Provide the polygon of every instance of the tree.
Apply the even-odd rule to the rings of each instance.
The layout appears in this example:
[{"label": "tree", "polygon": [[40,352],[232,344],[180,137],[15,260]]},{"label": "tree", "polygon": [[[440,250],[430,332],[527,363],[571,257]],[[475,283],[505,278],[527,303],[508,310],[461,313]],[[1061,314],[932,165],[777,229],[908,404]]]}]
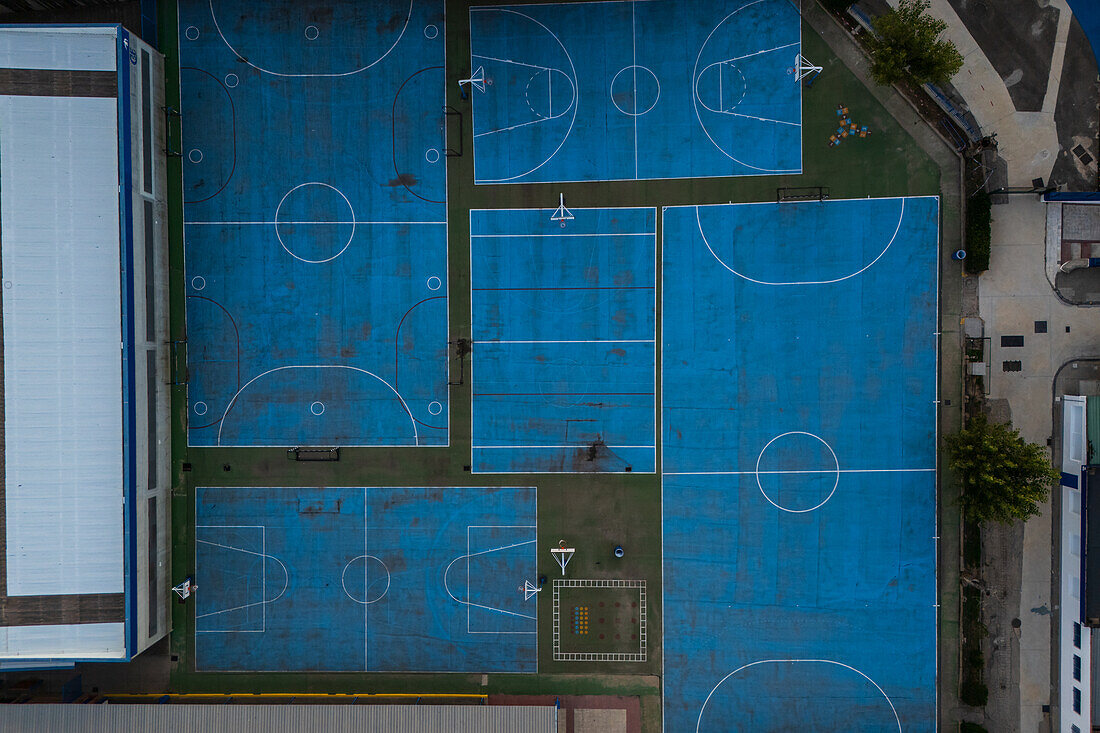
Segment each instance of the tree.
[{"label": "tree", "polygon": [[978,522],[993,520],[1008,524],[1018,519],[1025,520],[1039,513],[1039,504],[1048,498],[1051,486],[1060,478],[1060,472],[1054,469],[1042,446],[1026,442],[1010,424],[991,423],[980,414],[960,431],[945,438],[951,468],[960,478],[963,486],[960,500],[966,519]]},{"label": "tree", "polygon": [[878,83],[888,85],[907,79],[919,84],[931,83],[944,85],[962,68],[963,57],[950,41],[938,39],[947,26],[946,22],[925,14],[930,4],[930,0],[900,0],[898,7],[876,18],[873,23],[875,33],[870,40],[871,74]]}]

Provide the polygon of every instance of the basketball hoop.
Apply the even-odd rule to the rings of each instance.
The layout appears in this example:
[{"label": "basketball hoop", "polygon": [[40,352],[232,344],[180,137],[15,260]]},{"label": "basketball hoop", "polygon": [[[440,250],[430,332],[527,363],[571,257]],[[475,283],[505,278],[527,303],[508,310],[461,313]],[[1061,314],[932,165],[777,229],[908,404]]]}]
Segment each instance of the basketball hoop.
[{"label": "basketball hoop", "polygon": [[794,61],[794,66],[788,69],[788,73],[794,73],[796,83],[808,78],[815,77],[821,73],[823,67],[813,64],[800,54],[796,54]]},{"label": "basketball hoop", "polygon": [[189,576],[187,579],[178,585],[173,587],[172,590],[182,601],[187,599],[198,587],[192,583],[192,580]]},{"label": "basketball hoop", "polygon": [[575,548],[567,547],[564,539],[559,541],[558,546],[550,550],[555,559],[562,571],[562,576],[564,576],[566,567],[569,563],[575,553]]},{"label": "basketball hoop", "polygon": [[543,589],[533,584],[526,579],[523,586],[519,586],[518,590],[524,594],[524,600],[529,601],[531,597],[540,592]]},{"label": "basketball hoop", "polygon": [[464,79],[460,79],[458,82],[461,90],[464,85],[469,85],[483,93],[487,90],[485,88],[487,83],[491,85],[491,81],[487,82],[484,76],[484,69],[480,65],[470,78]]},{"label": "basketball hoop", "polygon": [[574,220],[574,217],[570,210],[564,205],[564,193],[559,193],[559,206],[550,217],[550,221],[559,221],[561,227],[565,229],[566,221]]}]

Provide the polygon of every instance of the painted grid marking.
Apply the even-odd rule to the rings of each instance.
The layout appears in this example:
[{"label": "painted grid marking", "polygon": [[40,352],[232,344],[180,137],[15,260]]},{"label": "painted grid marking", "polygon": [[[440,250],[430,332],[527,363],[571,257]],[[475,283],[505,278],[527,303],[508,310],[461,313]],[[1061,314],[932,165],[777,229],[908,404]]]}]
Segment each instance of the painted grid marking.
[{"label": "painted grid marking", "polygon": [[[553,586],[553,657],[555,661],[602,661],[625,662],[645,662],[647,658],[647,625],[646,580],[562,579],[555,579]],[[598,652],[594,653],[560,652],[560,589],[564,588],[577,587],[635,588],[639,590],[639,651],[635,653]]]}]

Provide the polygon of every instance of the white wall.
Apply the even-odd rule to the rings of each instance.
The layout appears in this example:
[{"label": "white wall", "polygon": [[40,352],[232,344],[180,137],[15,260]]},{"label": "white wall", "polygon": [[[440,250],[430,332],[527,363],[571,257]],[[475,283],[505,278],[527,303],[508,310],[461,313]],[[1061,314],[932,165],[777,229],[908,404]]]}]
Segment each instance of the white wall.
[{"label": "white wall", "polygon": [[[1058,689],[1060,730],[1064,733],[1091,731],[1091,652],[1090,629],[1084,626],[1081,619],[1083,530],[1082,517],[1082,494],[1081,489],[1063,485],[1061,491],[1060,559],[1059,640],[1059,670]],[[1063,404],[1062,471],[1081,479],[1081,470],[1086,458],[1085,397],[1064,396]],[[1074,695],[1079,696],[1078,711],[1074,709]]]}]

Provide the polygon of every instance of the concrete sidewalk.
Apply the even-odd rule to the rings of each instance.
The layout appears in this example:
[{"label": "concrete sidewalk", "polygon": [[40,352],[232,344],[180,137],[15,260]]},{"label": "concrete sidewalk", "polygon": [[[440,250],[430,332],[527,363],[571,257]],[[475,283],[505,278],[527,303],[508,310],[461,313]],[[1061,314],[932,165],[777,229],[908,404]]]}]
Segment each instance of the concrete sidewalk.
[{"label": "concrete sidewalk", "polygon": [[[1059,368],[1068,361],[1100,353],[1100,312],[1067,305],[1057,296],[1047,275],[1046,206],[1035,196],[1009,196],[1007,203],[994,206],[990,270],[980,277],[978,307],[991,343],[991,377],[989,386],[991,402],[1006,411],[1025,439],[1044,445],[1053,435],[1053,381]],[[985,533],[986,561],[998,556],[1007,566],[990,568],[994,596],[998,590],[1006,596],[1001,604],[988,604],[985,613],[992,643],[1000,646],[989,670],[994,678],[1000,676],[995,662],[1006,658],[1019,666],[998,680],[990,679],[991,695],[986,717],[995,730],[1048,731],[1057,719],[1057,698],[1052,693],[1052,654],[1057,608],[1052,592],[1053,506],[1047,501],[1041,515],[1016,528],[989,527]],[[986,134],[996,133],[999,154],[1007,163],[1007,186],[1031,186],[1034,178],[1048,180],[1060,150],[1055,115],[1072,16],[1064,0],[1048,0],[1060,13],[1041,112],[1017,112],[1006,84],[947,0],[932,0],[930,13],[948,22],[946,34],[964,56],[964,67],[952,81]],[[994,706],[1014,698],[1001,692],[998,684],[1013,684],[1018,685],[1018,716]],[[1001,336],[1023,336],[1023,346],[1002,346]],[[1019,614],[1019,628],[1014,627],[1007,609]],[[1054,714],[1043,714],[1042,706],[1051,704]]]}]

